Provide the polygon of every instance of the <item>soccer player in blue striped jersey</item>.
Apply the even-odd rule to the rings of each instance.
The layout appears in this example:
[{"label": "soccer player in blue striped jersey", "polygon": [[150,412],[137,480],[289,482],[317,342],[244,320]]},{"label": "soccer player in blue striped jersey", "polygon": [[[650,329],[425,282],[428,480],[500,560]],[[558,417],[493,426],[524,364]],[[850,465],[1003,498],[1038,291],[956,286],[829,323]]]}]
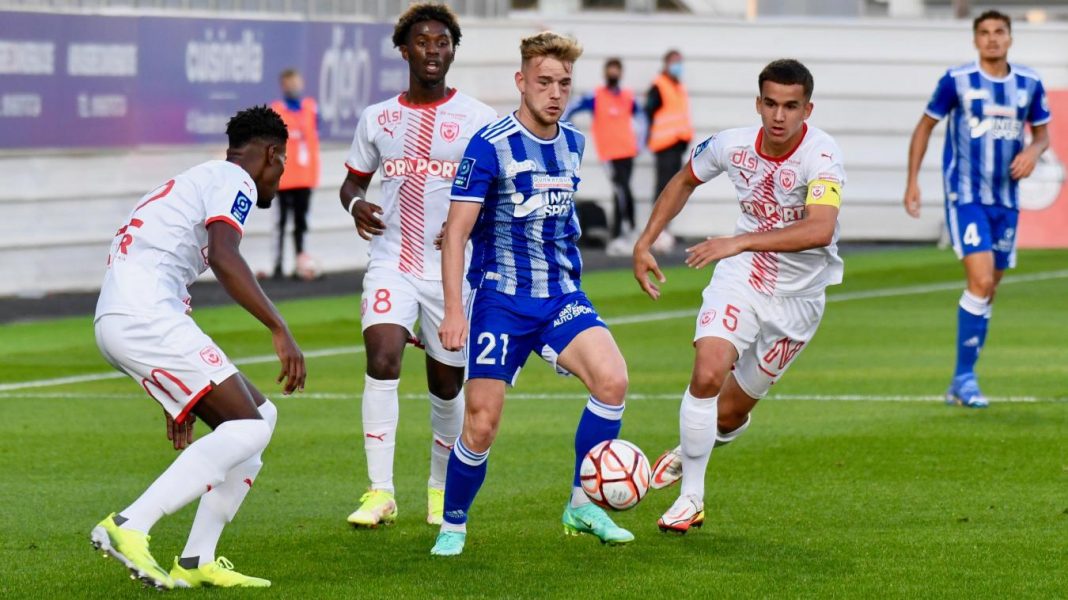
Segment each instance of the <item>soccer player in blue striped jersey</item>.
[{"label": "soccer player in blue striped jersey", "polygon": [[[581,260],[577,246],[580,230],[572,198],[580,181],[578,174],[585,143],[583,135],[561,119],[571,90],[572,68],[582,49],[573,39],[547,31],[521,40],[522,65],[514,80],[522,98],[519,110],[484,128],[470,141],[453,182],[452,201],[441,248],[445,315],[438,332],[445,349],[467,348],[466,420],[447,467],[443,525],[431,553],[435,555],[457,555],[463,551],[469,510],[485,477],[489,450],[497,432],[507,386],[514,384],[530,352],[537,352],[584,382],[590,394],[575,435],[575,471],[563,521],[566,534],[591,533],[608,545],[632,542],[633,534],[615,525],[608,515],[588,499],[580,487],[578,471],[583,457],[596,444],[619,436],[627,382],[627,367],[615,341],[580,286]],[[472,290],[466,316],[462,299],[465,246],[473,240],[473,254],[467,278]]]},{"label": "soccer player in blue striped jersey", "polygon": [[[920,217],[920,190],[917,178],[933,127],[944,117],[948,122],[943,159],[946,221],[954,249],[963,264],[968,282],[958,308],[957,360],[953,379],[946,395],[947,403],[976,408],[987,407],[988,401],[980,391],[974,369],[980,351],[985,344],[995,291],[1006,269],[1015,266],[1015,238],[1018,216],[1019,180],[1031,174],[1039,158],[1049,145],[1047,125],[1051,117],[1043,84],[1035,71],[1007,60],[1012,41],[1010,16],[991,10],[980,14],[973,22],[974,43],[979,55],[977,62],[949,69],[940,81],[912,136],[909,152],[908,181],[903,203],[909,215]],[[1031,126],[1032,140],[1025,147],[1024,124]]]}]

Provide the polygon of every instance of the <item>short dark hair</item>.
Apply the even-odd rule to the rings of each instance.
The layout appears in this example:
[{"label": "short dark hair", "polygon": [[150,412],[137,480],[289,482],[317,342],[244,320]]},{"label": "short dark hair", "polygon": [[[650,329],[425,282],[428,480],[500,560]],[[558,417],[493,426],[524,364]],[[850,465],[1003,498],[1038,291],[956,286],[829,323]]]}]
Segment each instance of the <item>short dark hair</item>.
[{"label": "short dark hair", "polygon": [[670,60],[672,56],[677,56],[682,59],[682,55],[680,51],[676,49],[669,49],[663,56],[663,62],[666,63]]},{"label": "short dark hair", "polygon": [[802,85],[806,99],[810,99],[814,89],[814,80],[810,71],[800,62],[794,59],[779,59],[768,64],[760,73],[758,79],[758,89],[762,94],[763,84],[767,81],[784,85]]},{"label": "short dark hair", "polygon": [[979,26],[983,21],[992,19],[1003,21],[1010,33],[1012,28],[1011,17],[997,10],[990,9],[983,12],[973,20],[973,33],[977,32]]},{"label": "short dark hair", "polygon": [[462,35],[456,14],[447,6],[443,4],[426,2],[413,4],[400,16],[393,32],[392,41],[395,47],[400,47],[407,44],[410,32],[413,26],[419,23],[429,21],[437,21],[446,27],[450,33],[454,47],[459,45]]},{"label": "short dark hair", "polygon": [[272,109],[265,105],[258,105],[239,111],[229,121],[226,128],[230,148],[235,149],[243,147],[252,141],[257,139],[279,144],[285,144],[289,138],[286,126],[281,117]]},{"label": "short dark hair", "polygon": [[621,60],[617,57],[610,57],[605,61],[604,66],[606,69],[613,66],[622,70],[623,66]]}]

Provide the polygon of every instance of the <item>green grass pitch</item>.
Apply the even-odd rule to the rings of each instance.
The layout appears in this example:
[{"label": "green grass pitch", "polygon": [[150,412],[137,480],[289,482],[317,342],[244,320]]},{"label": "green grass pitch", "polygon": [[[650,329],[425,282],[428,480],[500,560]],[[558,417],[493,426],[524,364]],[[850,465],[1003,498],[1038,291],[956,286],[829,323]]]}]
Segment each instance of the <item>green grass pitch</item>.
[{"label": "green grass pitch", "polygon": [[[473,508],[466,553],[453,561],[428,556],[436,532],[424,522],[430,428],[419,351],[407,352],[396,469],[400,516],[397,526],[356,532],[344,522],[365,486],[359,404],[364,358],[359,352],[358,302],[352,297],[302,300],[280,305],[305,351],[350,347],[308,359],[310,377],[305,395],[283,399],[272,382],[276,364],[261,361],[241,367],[279,406],[280,422],[255,489],[222,539],[219,550],[244,572],[273,579],[271,591],[179,591],[183,596],[301,598],[568,598],[883,597],[1068,597],[1068,251],[1028,251],[999,292],[990,338],[979,365],[980,380],[993,403],[985,412],[946,407],[939,401],[952,369],[961,269],[950,252],[913,250],[848,254],[845,284],[830,289],[826,314],[818,335],[755,413],[752,429],[736,443],[714,453],[708,470],[707,526],[685,536],[659,534],[654,521],[674,500],[675,489],[654,492],[634,509],[615,516],[638,537],[630,547],[606,548],[590,537],[565,538],[559,521],[572,473],[572,435],[585,398],[580,382],[555,376],[533,357],[506,406],[501,433],[491,455],[488,478]],[[88,532],[106,513],[123,508],[172,460],[159,408],[125,378],[12,390],[12,383],[105,372],[88,317],[0,326],[0,598],[149,597],[119,566],[90,550]],[[676,442],[678,399],[688,380],[694,319],[709,272],[673,268],[659,304],[643,298],[627,271],[588,274],[584,286],[604,317],[616,322],[612,329],[629,363],[632,390],[621,436],[640,445],[652,459]],[[196,319],[234,359],[270,353],[268,333],[237,307],[196,310]],[[153,552],[166,566],[181,549],[194,511],[191,505],[153,529]]]}]

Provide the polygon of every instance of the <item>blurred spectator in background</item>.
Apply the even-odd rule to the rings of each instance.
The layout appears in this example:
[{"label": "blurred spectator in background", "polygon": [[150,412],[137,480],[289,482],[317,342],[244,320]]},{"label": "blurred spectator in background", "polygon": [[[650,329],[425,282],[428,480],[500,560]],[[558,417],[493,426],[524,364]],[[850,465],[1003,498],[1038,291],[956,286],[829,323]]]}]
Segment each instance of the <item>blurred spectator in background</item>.
[{"label": "blurred spectator in background", "polygon": [[634,161],[638,153],[637,137],[634,119],[641,113],[633,89],[621,87],[622,66],[621,59],[612,57],[605,61],[604,68],[604,85],[597,87],[593,93],[581,96],[564,115],[564,120],[569,120],[577,112],[592,111],[591,129],[599,159],[607,165],[613,188],[614,208],[611,230],[612,239],[607,248],[609,255],[629,255],[634,245],[624,237],[623,222],[626,221],[628,233],[635,230],[634,200],[630,185]]},{"label": "blurred spectator in background", "polygon": [[[681,53],[673,49],[665,54],[662,72],[657,76],[648,92],[645,110],[650,124],[647,145],[655,157],[656,181],[653,198],[654,202],[669,181],[683,166],[688,146],[693,136],[693,128],[690,113],[688,92],[682,82],[683,60]],[[674,244],[673,238],[665,230],[652,248],[663,252],[670,251]]]},{"label": "blurred spectator in background", "polygon": [[273,278],[283,277],[284,241],[288,216],[292,214],[294,225],[293,231],[296,260],[295,276],[305,279],[313,279],[319,275],[319,270],[314,260],[304,250],[304,239],[307,228],[307,217],[312,191],[318,184],[320,167],[317,105],[314,99],[304,96],[304,81],[299,71],[291,68],[280,73],[280,84],[283,98],[272,103],[272,108],[282,117],[288,129],[287,162],[278,193],[279,215],[277,225],[277,240]]}]

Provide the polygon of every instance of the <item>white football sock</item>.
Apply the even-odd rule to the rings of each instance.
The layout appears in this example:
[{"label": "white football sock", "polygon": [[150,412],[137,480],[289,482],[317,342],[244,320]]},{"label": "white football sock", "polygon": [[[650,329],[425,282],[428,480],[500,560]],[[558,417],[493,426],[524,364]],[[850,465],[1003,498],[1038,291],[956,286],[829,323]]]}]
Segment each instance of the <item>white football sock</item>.
[{"label": "white football sock", "polygon": [[681,496],[689,495],[703,502],[705,473],[709,459],[717,437],[717,404],[718,396],[705,399],[694,398],[687,387],[680,409],[680,428],[682,471]]},{"label": "white football sock", "polygon": [[718,448],[728,444],[736,439],[744,433],[749,428],[751,421],[751,415],[747,415],[745,421],[737,428],[730,432],[724,433],[717,428],[717,436],[714,448]]},{"label": "white football sock", "polygon": [[572,488],[572,493],[570,501],[570,506],[573,508],[578,508],[592,502],[589,497],[581,487],[577,486]]},{"label": "white football sock", "polygon": [[[190,559],[197,559],[196,567],[214,562],[216,546],[226,524],[232,521],[244,499],[250,490],[262,466],[262,450],[236,466],[228,472],[224,481],[201,497],[186,545],[181,555],[183,561]],[[261,415],[273,434],[277,420],[277,408],[268,400],[258,408]],[[187,568],[191,568],[192,564],[183,564]]]},{"label": "white football sock", "polygon": [[448,521],[443,521],[440,530],[442,532],[449,532],[466,533],[466,523],[456,524],[449,523]]},{"label": "white football sock", "polygon": [[211,433],[201,438],[185,449],[160,477],[132,504],[119,514],[125,519],[121,527],[148,533],[152,526],[166,514],[172,514],[224,481],[227,473],[237,465],[260,453],[268,444],[271,434],[270,426],[261,419],[225,421]]},{"label": "white football sock", "polygon": [[393,477],[393,463],[399,411],[398,389],[399,379],[391,380],[378,380],[366,375],[362,402],[362,417],[367,468],[372,489],[394,492]]},{"label": "white football sock", "polygon": [[462,388],[460,392],[454,399],[448,400],[440,398],[432,393],[428,394],[431,406],[431,417],[432,439],[431,446],[429,487],[444,490],[447,465],[451,453],[456,440],[462,431],[465,407],[464,394]]}]

